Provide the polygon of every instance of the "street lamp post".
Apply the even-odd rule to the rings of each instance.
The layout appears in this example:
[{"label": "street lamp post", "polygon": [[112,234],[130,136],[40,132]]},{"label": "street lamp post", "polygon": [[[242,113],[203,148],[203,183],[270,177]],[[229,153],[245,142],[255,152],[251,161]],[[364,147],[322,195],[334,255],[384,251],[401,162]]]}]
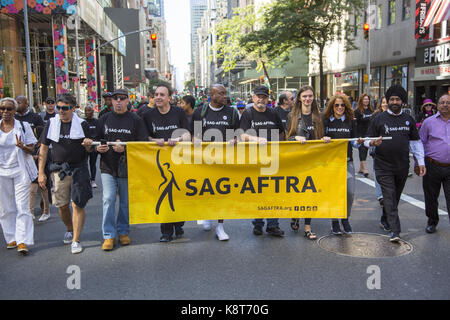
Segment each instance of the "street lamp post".
[{"label": "street lamp post", "polygon": [[30,47],[29,27],[28,22],[28,1],[24,0],[24,21],[25,35],[26,57],[27,70],[28,96],[29,105],[32,107],[34,103],[33,99],[32,82],[31,58]]},{"label": "street lamp post", "polygon": [[[367,74],[368,78],[367,87],[367,94],[370,95],[371,81],[371,71],[370,73],[371,67],[370,56],[371,56],[370,52],[371,48],[370,44],[370,34],[368,38],[367,41]],[[369,24],[369,31],[368,29],[369,35],[370,33],[370,0],[368,0],[367,13],[367,15],[366,16],[368,21],[365,22]]]}]

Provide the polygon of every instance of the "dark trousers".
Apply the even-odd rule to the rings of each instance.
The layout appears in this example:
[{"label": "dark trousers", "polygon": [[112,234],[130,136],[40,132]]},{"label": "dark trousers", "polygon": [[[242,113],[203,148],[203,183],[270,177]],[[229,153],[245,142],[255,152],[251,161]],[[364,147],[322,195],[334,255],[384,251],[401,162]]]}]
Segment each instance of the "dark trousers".
[{"label": "dark trousers", "polygon": [[359,160],[362,161],[366,161],[368,153],[368,148],[362,145],[358,148],[359,152]]},{"label": "dark trousers", "polygon": [[90,175],[90,179],[91,181],[95,181],[96,173],[96,165],[98,154],[98,153],[94,151],[94,152],[88,154],[89,156],[89,161]]},{"label": "dark trousers", "polygon": [[179,227],[183,227],[185,222],[177,222],[175,223],[161,223],[160,227],[162,235],[167,235],[171,237],[174,233],[175,228]]},{"label": "dark trousers", "polygon": [[384,201],[383,212],[381,220],[383,222],[387,222],[392,232],[397,234],[401,232],[401,228],[400,221],[398,213],[398,206],[402,192],[406,182],[408,175],[409,168],[406,168],[400,171],[394,171],[376,170],[376,178],[381,187],[382,192]]},{"label": "dark trousers", "polygon": [[426,174],[423,178],[423,187],[425,199],[425,211],[428,218],[428,225],[437,225],[439,221],[438,208],[438,199],[442,185],[443,187],[447,205],[447,212],[449,212],[450,206],[450,167],[442,167],[432,163],[426,158]]}]

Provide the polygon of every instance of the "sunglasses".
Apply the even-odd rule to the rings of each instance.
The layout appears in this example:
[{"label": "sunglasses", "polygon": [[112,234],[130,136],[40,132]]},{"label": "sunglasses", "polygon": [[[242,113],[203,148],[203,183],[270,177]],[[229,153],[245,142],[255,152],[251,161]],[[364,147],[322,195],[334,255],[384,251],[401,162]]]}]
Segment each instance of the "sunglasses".
[{"label": "sunglasses", "polygon": [[119,100],[120,99],[122,101],[128,99],[128,96],[124,95],[116,95],[112,97],[115,101]]},{"label": "sunglasses", "polygon": [[55,101],[49,100],[45,102],[48,104],[55,104]]},{"label": "sunglasses", "polygon": [[72,107],[70,106],[56,106],[57,110],[59,111],[63,110],[61,111],[68,111],[72,109]]},{"label": "sunglasses", "polygon": [[6,111],[10,112],[16,109],[13,107],[1,107],[0,110],[0,112],[6,112]]},{"label": "sunglasses", "polygon": [[345,104],[339,104],[337,103],[333,106],[336,107],[344,107],[345,109]]}]

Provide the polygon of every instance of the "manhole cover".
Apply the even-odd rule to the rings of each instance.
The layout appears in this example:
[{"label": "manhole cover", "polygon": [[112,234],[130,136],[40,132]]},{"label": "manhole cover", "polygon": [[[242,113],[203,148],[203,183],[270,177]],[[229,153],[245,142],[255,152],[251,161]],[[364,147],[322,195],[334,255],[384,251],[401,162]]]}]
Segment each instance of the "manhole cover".
[{"label": "manhole cover", "polygon": [[411,253],[413,250],[413,246],[409,243],[403,240],[398,243],[391,243],[388,236],[366,233],[354,233],[350,235],[337,236],[333,235],[325,236],[319,239],[318,244],[322,249],[342,255],[365,258],[377,258],[401,256]]}]

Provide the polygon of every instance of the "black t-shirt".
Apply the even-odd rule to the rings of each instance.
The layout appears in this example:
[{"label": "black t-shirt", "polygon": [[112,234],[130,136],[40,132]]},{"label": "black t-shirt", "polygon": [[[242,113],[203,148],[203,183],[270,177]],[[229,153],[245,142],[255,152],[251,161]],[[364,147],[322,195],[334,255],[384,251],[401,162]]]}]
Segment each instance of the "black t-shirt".
[{"label": "black t-shirt", "polygon": [[89,124],[90,134],[92,139],[96,139],[96,135],[97,133],[96,129],[98,121],[97,119],[93,118],[91,119],[85,119],[85,121]]},{"label": "black t-shirt", "polygon": [[274,108],[274,110],[280,117],[282,121],[284,128],[285,131],[287,131],[287,126],[288,114],[289,114],[291,110],[290,109],[286,110],[279,106],[278,106]]},{"label": "black t-shirt", "polygon": [[374,166],[376,170],[400,171],[409,168],[409,141],[414,140],[421,140],[414,120],[410,115],[403,113],[398,116],[392,115],[387,112],[382,112],[371,121],[367,134],[368,137],[392,137],[392,140],[383,140],[382,144],[375,149],[375,162]]},{"label": "black t-shirt", "polygon": [[360,137],[365,137],[371,120],[371,117],[373,113],[369,108],[367,108],[361,113],[359,109],[356,109],[354,113],[357,123],[357,132]]},{"label": "black t-shirt", "polygon": [[[323,123],[325,131],[325,135],[333,139],[347,139],[356,138],[357,136],[356,121],[354,120],[345,119],[343,122],[342,119],[336,119],[334,118],[332,122],[331,119],[324,119]],[[351,142],[349,142],[348,147],[347,158],[351,161],[353,160],[352,153],[353,155]]]},{"label": "black t-shirt", "polygon": [[302,114],[302,119],[306,127],[307,132],[308,130],[309,136],[310,138],[307,140],[315,140],[315,127],[312,118],[312,113],[311,113],[307,115]]},{"label": "black t-shirt", "polygon": [[57,113],[55,112],[51,114],[50,114],[46,112],[45,113],[43,118],[44,124],[48,124],[47,123],[51,118],[55,117]]},{"label": "black t-shirt", "polygon": [[[197,108],[194,112],[193,116],[193,120],[191,124],[191,133],[195,134],[194,133],[194,127],[196,121],[201,121],[202,127],[202,132],[203,136],[197,138],[201,138],[204,141],[215,141],[219,142],[233,139],[235,137],[227,137],[226,132],[227,129],[237,130],[239,127],[239,116],[237,112],[233,107],[227,106],[222,107],[220,110],[216,111],[212,109],[208,106],[205,114],[203,118],[202,115],[203,108]],[[210,129],[216,129],[220,131],[222,135],[223,140],[215,140],[217,137],[205,135],[206,131]]]},{"label": "black t-shirt", "polygon": [[[151,109],[143,115],[145,124],[146,124],[150,137],[157,139],[163,139],[167,141],[172,138],[172,134],[175,130],[180,129],[185,129],[189,131],[189,124],[185,113],[183,109],[179,107],[172,107],[171,105],[169,112],[165,114],[161,114],[157,108],[153,108]],[[175,139],[183,134],[179,134],[173,137]]]},{"label": "black t-shirt", "polygon": [[258,112],[252,107],[244,111],[240,120],[240,128],[246,131],[250,129],[255,129],[258,137],[262,137],[267,138],[268,141],[277,141],[272,139],[271,130],[277,130],[279,137],[284,133],[284,129],[281,118],[279,116],[274,110],[270,108],[266,108],[265,112]]},{"label": "black t-shirt", "polygon": [[17,112],[15,115],[15,119],[19,120],[17,121],[25,122],[29,123],[31,127],[33,130],[33,132],[35,128],[39,126],[44,127],[44,122],[41,117],[37,114],[31,111],[30,111],[23,115],[24,116],[21,115]]},{"label": "black t-shirt", "polygon": [[[108,142],[114,142],[118,140],[123,142],[134,141],[148,141],[148,133],[145,125],[142,119],[134,113],[126,112],[123,114],[118,114],[114,112],[110,112],[98,119],[96,133],[96,139],[101,140],[105,140]],[[110,147],[109,151],[101,155],[100,167],[101,173],[105,173],[117,177],[119,160],[123,153],[118,153],[114,151],[112,147]]]},{"label": "black t-shirt", "polygon": [[[60,164],[66,162],[70,164],[77,165],[82,163],[86,161],[88,154],[85,148],[81,145],[84,139],[85,138],[74,140],[70,138],[70,131],[72,122],[68,123],[61,122],[60,137],[58,142],[55,142],[47,138],[50,124],[50,120],[46,125],[42,134],[40,140],[42,144],[48,146],[52,145],[52,158],[53,162]],[[91,138],[89,130],[89,124],[84,120],[81,124],[82,129],[86,138]]]}]

